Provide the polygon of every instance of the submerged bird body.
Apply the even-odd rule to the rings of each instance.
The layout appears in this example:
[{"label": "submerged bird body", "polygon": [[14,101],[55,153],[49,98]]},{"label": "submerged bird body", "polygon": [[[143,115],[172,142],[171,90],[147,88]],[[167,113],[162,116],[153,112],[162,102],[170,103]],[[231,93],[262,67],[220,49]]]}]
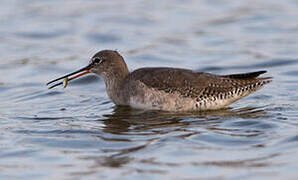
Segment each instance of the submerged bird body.
[{"label": "submerged bird body", "polygon": [[[261,71],[243,74],[222,75],[216,75],[184,69],[174,68],[144,68],[138,69],[130,73],[123,58],[117,51],[105,50],[99,52],[93,56],[89,65],[82,69],[70,74],[71,75],[84,71],[83,75],[90,72],[98,74],[104,79],[108,96],[116,105],[125,105],[140,109],[145,109],[171,111],[189,111],[210,110],[221,109],[261,88],[267,83],[271,82],[271,78],[258,78],[259,75],[267,71]],[[67,75],[48,83],[48,84],[69,76]],[[78,75],[69,79],[71,80],[82,75]]]}]

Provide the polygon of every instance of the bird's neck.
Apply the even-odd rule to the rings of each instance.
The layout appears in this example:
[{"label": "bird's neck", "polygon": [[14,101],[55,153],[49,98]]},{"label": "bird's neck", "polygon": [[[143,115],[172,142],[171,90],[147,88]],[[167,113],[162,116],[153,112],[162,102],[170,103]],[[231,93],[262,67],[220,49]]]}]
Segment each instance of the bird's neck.
[{"label": "bird's neck", "polygon": [[118,68],[114,68],[114,69],[108,72],[107,71],[103,77],[105,82],[106,88],[107,93],[110,98],[115,104],[120,105],[125,105],[126,103],[125,97],[122,96],[121,91],[121,90],[123,87],[124,82],[126,78],[130,73],[126,65]]}]

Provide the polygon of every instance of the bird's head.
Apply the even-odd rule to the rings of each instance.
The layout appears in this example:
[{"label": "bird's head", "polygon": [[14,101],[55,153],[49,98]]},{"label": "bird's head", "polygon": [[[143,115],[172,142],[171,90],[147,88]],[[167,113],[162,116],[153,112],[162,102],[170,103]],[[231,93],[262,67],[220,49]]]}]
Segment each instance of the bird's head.
[{"label": "bird's head", "polygon": [[[117,51],[109,50],[102,50],[95,54],[91,59],[88,65],[76,71],[63,76],[53,80],[47,83],[47,85],[51,84],[62,79],[68,78],[66,79],[69,81],[90,73],[94,73],[99,75],[105,79],[110,78],[120,78],[128,73],[129,73],[125,62],[123,58]],[[64,83],[61,82],[49,87],[49,89],[53,88]]]}]

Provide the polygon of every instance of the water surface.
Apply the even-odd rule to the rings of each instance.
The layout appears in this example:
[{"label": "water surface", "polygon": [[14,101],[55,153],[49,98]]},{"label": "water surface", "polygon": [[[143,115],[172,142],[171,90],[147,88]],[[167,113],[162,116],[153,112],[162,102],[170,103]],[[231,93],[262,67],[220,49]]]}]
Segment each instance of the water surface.
[{"label": "water surface", "polygon": [[[1,3],[0,10],[0,153],[0,179],[141,179],[296,179],[298,166],[298,105],[297,101],[298,75],[298,2],[293,0],[279,1],[266,0],[262,1],[189,0],[181,1],[88,1],[78,0],[74,1],[6,0]],[[107,97],[103,80],[93,75],[73,81],[67,89],[59,88],[48,90],[44,83],[52,79],[86,65],[93,54],[102,49],[117,49],[124,57],[131,70],[146,66],[163,66],[180,67],[220,74],[267,70],[269,76],[274,76],[274,81],[258,92],[241,100],[225,110],[193,113],[177,113],[135,110],[125,107],[116,107]]]}]

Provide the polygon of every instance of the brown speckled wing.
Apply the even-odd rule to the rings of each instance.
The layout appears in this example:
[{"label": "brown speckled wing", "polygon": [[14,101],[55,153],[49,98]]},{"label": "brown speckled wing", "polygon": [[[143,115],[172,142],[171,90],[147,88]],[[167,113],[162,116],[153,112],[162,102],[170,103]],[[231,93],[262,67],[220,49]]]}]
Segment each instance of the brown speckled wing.
[{"label": "brown speckled wing", "polygon": [[181,96],[186,97],[195,98],[199,100],[208,98],[213,97],[224,98],[235,93],[241,94],[248,91],[253,92],[261,87],[266,83],[270,82],[269,78],[256,78],[261,74],[265,73],[267,71],[262,71],[242,74],[238,74],[226,75],[222,76],[182,69],[172,68],[143,68],[135,71],[131,74],[134,80],[138,80],[145,84],[146,86],[167,92],[168,93],[172,93],[177,92],[181,94]]}]

